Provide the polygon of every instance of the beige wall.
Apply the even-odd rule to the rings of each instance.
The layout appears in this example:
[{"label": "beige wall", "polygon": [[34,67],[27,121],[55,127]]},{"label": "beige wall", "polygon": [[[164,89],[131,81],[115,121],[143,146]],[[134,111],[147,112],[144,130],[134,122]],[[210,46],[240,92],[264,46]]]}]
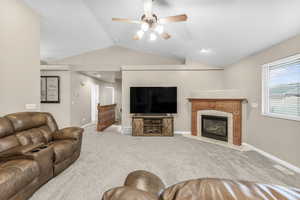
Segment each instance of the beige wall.
[{"label": "beige wall", "polygon": [[130,87],[135,86],[178,86],[178,113],[175,117],[175,131],[180,132],[190,132],[191,128],[191,111],[190,104],[186,98],[190,96],[193,91],[202,90],[206,90],[223,89],[223,70],[195,71],[149,71],[122,71],[122,89],[123,93],[122,100],[122,126],[124,131],[129,132],[131,127],[130,106]]},{"label": "beige wall", "polygon": [[58,104],[41,104],[41,111],[46,112],[50,112],[55,118],[60,128],[62,128],[67,127],[71,125],[71,72],[69,71],[56,71],[42,70],[40,75],[47,76],[59,76],[60,78],[60,103]]},{"label": "beige wall", "polygon": [[77,72],[72,72],[71,79],[71,124],[74,126],[81,126],[87,124],[91,122],[91,84],[97,84],[97,82],[93,79]]},{"label": "beige wall", "polygon": [[51,64],[66,64],[71,65],[84,66],[87,68],[95,65],[98,69],[102,67],[109,69],[110,67],[117,70],[120,66],[129,65],[146,65],[167,64],[165,65],[172,64],[183,64],[184,60],[172,58],[169,58],[161,56],[132,50],[118,46],[114,46],[112,47],[98,50],[71,57],[56,61],[52,61]]},{"label": "beige wall", "polygon": [[120,95],[117,89],[118,85],[117,83],[110,83],[98,80],[77,72],[72,71],[68,69],[65,70],[59,69],[60,70],[46,69],[51,67],[44,66],[41,71],[41,75],[56,76],[60,77],[60,104],[41,104],[41,111],[45,112],[49,112],[53,114],[60,128],[71,126],[81,126],[86,124],[91,123],[91,89],[92,85],[99,85],[99,102],[102,104],[106,104],[106,98],[108,95],[105,91],[105,87],[114,87],[116,91],[115,92],[115,98],[118,105],[120,104]]},{"label": "beige wall", "polygon": [[0,3],[0,95],[1,93],[0,102],[0,115],[16,112],[25,111],[25,104],[35,104],[36,106],[35,110],[39,110],[40,102],[40,72],[39,67],[40,59],[39,54],[40,56],[40,32],[39,17],[21,1],[17,0],[1,0]]},{"label": "beige wall", "polygon": [[121,104],[118,101],[118,95],[116,88],[116,84],[102,81],[95,79],[77,72],[71,72],[71,124],[77,126],[81,126],[86,124],[91,123],[91,85],[99,85],[99,100],[100,104],[104,105],[107,104],[106,99],[107,95],[105,91],[105,87],[114,87],[115,89],[115,99],[117,104]]},{"label": "beige wall", "polygon": [[[288,120],[272,118],[261,115],[261,93],[262,89],[261,85],[261,65],[286,57],[300,53],[300,36],[296,37],[291,39],[257,54],[244,59],[239,62],[228,67],[225,71],[226,87],[231,89],[236,88],[242,89],[247,95],[249,101],[247,117],[247,135],[245,135],[243,141],[276,156],[281,159],[289,162],[299,167],[300,167],[300,158],[299,154],[300,150],[299,144],[300,138],[300,122]],[[252,103],[258,103],[258,108],[252,107]]]}]

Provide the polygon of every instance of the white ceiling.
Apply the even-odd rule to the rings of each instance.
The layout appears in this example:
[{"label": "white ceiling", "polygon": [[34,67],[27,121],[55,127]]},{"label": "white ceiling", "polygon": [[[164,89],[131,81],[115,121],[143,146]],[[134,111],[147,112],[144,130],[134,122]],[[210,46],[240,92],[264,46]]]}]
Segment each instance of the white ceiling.
[{"label": "white ceiling", "polygon": [[[140,27],[135,24],[127,24],[110,21],[112,17],[119,17],[139,19],[142,14],[143,0],[24,0],[41,15],[41,53],[42,59],[57,59],[113,45],[118,45],[142,51],[193,60],[213,65],[224,66],[287,39],[300,33],[300,0],[155,0],[154,11],[160,17],[186,13],[189,17],[188,22],[165,25],[165,30],[173,36],[169,41],[158,40],[152,43],[145,38],[141,41],[133,41],[132,37]],[[201,53],[202,48],[212,51],[209,53]]]}]

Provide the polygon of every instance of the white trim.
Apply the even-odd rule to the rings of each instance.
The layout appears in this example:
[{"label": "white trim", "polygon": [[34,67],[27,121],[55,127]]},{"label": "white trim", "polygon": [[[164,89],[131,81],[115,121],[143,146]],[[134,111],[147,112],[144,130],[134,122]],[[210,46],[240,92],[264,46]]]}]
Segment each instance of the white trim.
[{"label": "white trim", "polygon": [[220,67],[203,66],[191,65],[144,65],[142,66],[123,66],[121,67],[121,71],[199,71],[216,70],[224,70],[224,68]]},{"label": "white trim", "polygon": [[191,132],[189,131],[174,131],[174,135],[191,135]]},{"label": "white trim", "polygon": [[43,71],[71,71],[71,67],[68,65],[40,65],[40,70]]},{"label": "white trim", "polygon": [[117,65],[104,65],[106,66],[100,65],[70,65],[70,66],[72,69],[72,71],[81,72],[92,72],[90,71],[97,72],[119,72],[121,71],[121,67]]},{"label": "white trim", "polygon": [[245,143],[243,143],[243,147],[244,146],[250,149],[251,150],[255,151],[268,158],[280,164],[285,167],[290,169],[298,173],[300,173],[300,168],[286,161],[282,160],[279,158],[258,148],[252,145]]},{"label": "white trim", "polygon": [[121,133],[124,135],[131,135],[132,133],[132,127],[122,127]]},{"label": "white trim", "polygon": [[87,128],[87,127],[97,124],[95,122],[91,122],[89,123],[88,123],[84,125],[81,126],[81,128]]},{"label": "white trim", "polygon": [[296,121],[300,121],[300,117],[288,115],[281,114],[269,113],[262,113],[263,116],[274,118],[289,120]]},{"label": "white trim", "polygon": [[267,100],[269,95],[267,93],[268,89],[267,91],[267,87],[266,85],[267,81],[269,78],[268,74],[268,70],[269,66],[267,65],[263,65],[262,68],[262,95],[261,93],[262,97],[262,103],[261,107],[262,111],[261,109],[262,114],[265,114],[266,110],[266,108],[268,108],[269,107],[268,102]]},{"label": "white trim", "polygon": [[226,89],[222,90],[193,90],[190,95],[184,98],[189,99],[191,98],[194,99],[238,99],[245,100],[245,102],[247,98],[244,91],[243,90],[233,89]]},{"label": "white trim", "polygon": [[91,121],[94,123],[96,123],[97,119],[98,113],[97,105],[99,104],[99,86],[98,84],[94,84],[92,83],[90,88],[91,90]]}]

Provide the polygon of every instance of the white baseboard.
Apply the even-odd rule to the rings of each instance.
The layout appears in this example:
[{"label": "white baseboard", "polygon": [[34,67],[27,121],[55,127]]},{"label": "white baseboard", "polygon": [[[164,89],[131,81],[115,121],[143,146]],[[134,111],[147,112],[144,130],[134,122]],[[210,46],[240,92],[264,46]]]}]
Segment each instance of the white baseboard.
[{"label": "white baseboard", "polygon": [[132,127],[122,127],[121,133],[124,135],[131,135],[132,133]]},{"label": "white baseboard", "polygon": [[191,135],[191,132],[189,131],[174,131],[174,134],[179,135]]},{"label": "white baseboard", "polygon": [[286,161],[282,160],[279,158],[258,148],[252,145],[245,143],[243,143],[243,145],[251,150],[253,150],[272,160],[280,164],[285,167],[294,171],[298,173],[300,173],[300,168]]},{"label": "white baseboard", "polygon": [[96,124],[96,122],[91,122],[89,123],[88,123],[84,125],[81,126],[81,128],[87,128],[88,127]]}]

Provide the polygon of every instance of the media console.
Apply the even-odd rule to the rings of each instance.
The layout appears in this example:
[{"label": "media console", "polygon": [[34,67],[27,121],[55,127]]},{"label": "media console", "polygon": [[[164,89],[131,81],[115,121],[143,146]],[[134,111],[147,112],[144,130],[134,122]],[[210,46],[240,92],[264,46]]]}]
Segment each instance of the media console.
[{"label": "media console", "polygon": [[152,115],[134,115],[132,118],[132,136],[173,136],[174,134],[174,118],[173,116],[163,115],[156,115],[158,116]]}]

